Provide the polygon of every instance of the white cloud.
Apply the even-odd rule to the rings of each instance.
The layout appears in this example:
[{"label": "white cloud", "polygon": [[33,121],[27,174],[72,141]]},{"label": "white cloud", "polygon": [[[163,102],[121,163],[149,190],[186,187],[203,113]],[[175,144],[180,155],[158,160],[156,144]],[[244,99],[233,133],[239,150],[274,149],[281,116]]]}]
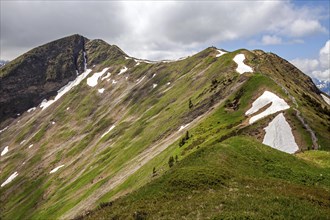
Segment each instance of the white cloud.
[{"label": "white cloud", "polygon": [[324,81],[326,81],[330,82],[330,69],[327,69],[323,71],[318,70],[314,71],[313,71],[311,75],[317,79]]},{"label": "white cloud", "polygon": [[308,73],[313,71],[319,67],[319,61],[316,59],[306,59],[296,58],[296,59],[289,61],[293,64],[299,68],[299,69],[305,73]]},{"label": "white cloud", "polygon": [[330,83],[330,40],[328,40],[325,44],[320,50],[318,59],[302,59],[298,58],[291,61],[290,62],[296,66],[302,71],[308,75],[319,80],[325,81],[329,81]]},{"label": "white cloud", "polygon": [[323,27],[322,26],[319,21],[315,20],[308,20],[299,19],[295,20],[285,29],[289,35],[296,37],[300,37],[310,35],[314,33],[321,32],[326,32],[326,29]]},{"label": "white cloud", "polygon": [[283,42],[282,43],[282,38],[278,37],[274,35],[270,36],[271,35],[264,35],[262,38],[262,44],[265,45],[273,45],[282,44]]},{"label": "white cloud", "polygon": [[94,2],[84,1],[34,1],[30,2],[10,1],[3,1],[1,5],[1,51],[2,59],[11,59],[24,49],[31,48],[54,39],[75,33],[81,34],[89,38],[101,38],[112,44],[116,44],[129,54],[139,58],[157,59],[176,58],[187,55],[211,45],[216,45],[226,41],[241,39],[248,39],[255,36],[264,35],[263,43],[268,45],[282,43],[283,39],[292,40],[316,33],[324,32],[325,28],[320,24],[322,12],[306,7],[298,7],[289,1],[156,1],[98,1]]},{"label": "white cloud", "polygon": [[330,40],[328,40],[324,46],[323,49],[322,47],[319,53],[319,58],[321,67],[324,68],[330,69],[330,63],[329,65],[330,59]]}]

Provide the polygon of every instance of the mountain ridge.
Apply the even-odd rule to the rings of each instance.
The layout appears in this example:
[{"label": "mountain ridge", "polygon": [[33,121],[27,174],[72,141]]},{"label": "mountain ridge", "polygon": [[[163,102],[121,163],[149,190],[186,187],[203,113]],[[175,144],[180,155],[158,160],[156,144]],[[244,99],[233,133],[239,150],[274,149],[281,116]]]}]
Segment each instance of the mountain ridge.
[{"label": "mountain ridge", "polygon": [[[241,142],[246,149],[258,153],[247,166],[258,166],[256,157],[262,157],[263,172],[277,184],[286,181],[304,188],[304,181],[311,177],[310,194],[321,202],[323,197],[313,191],[318,183],[328,193],[329,186],[325,183],[329,178],[328,173],[318,180],[312,171],[321,169],[305,165],[306,172],[295,167],[297,180],[290,178],[283,166],[272,173],[271,166],[280,166],[271,160],[272,155],[277,155],[275,161],[298,160],[318,160],[304,153],[316,148],[322,159],[327,157],[330,144],[328,133],[330,126],[329,107],[311,80],[291,64],[276,55],[257,50],[253,51],[242,49],[230,52],[211,47],[189,57],[173,62],[152,62],[127,56],[120,48],[100,40],[85,40],[87,69],[62,87],[49,98],[48,108],[36,108],[30,111],[24,111],[18,118],[0,122],[1,134],[1,181],[3,185],[0,189],[3,219],[33,218],[38,219],[67,219],[82,215],[90,210],[136,190],[160,178],[165,181],[169,177],[177,184],[185,186],[177,188],[179,195],[184,187],[192,196],[200,184],[207,188],[212,185],[224,182],[230,188],[243,188],[245,178],[253,178],[255,183],[262,182],[264,177],[252,173],[242,178],[244,171],[221,167],[212,172],[216,157],[209,161],[203,158],[206,169],[197,170],[184,167],[177,181],[170,170],[179,161],[194,164],[192,158],[216,148],[216,156],[224,155],[234,163],[236,157],[244,157],[247,153],[235,142]],[[282,115],[290,129],[283,133],[291,133],[298,148],[292,156],[279,150],[281,146],[266,146],[264,140],[267,132],[265,128],[271,125],[278,115]],[[134,217],[134,212],[147,212],[147,216],[159,216],[147,208],[141,211],[132,200],[127,206],[131,210],[117,215],[122,218]],[[287,104],[288,108],[278,108],[273,100],[257,101],[265,92]],[[299,194],[293,192],[293,198],[284,194],[283,199],[291,204],[299,198]],[[228,185],[226,172],[235,173],[236,183]],[[260,107],[252,114],[247,114],[249,109],[259,101]],[[313,215],[317,217],[318,205],[312,202],[307,205],[314,210]],[[263,117],[251,124],[251,118],[265,112]],[[314,142],[308,126],[317,137],[317,148],[313,146]],[[217,190],[215,195],[223,195],[227,187]],[[236,153],[226,151],[227,147],[233,147]],[[275,194],[263,199],[273,201]],[[260,204],[252,202],[252,207],[258,209]],[[261,190],[268,190],[266,186],[256,185]],[[330,210],[323,208],[319,217]],[[199,176],[206,175],[206,182]],[[285,205],[279,204],[280,209],[285,209]],[[176,216],[166,208],[170,216]],[[272,212],[267,212],[266,216],[270,217]],[[238,159],[237,164],[245,163]],[[189,174],[199,178],[190,178]],[[171,199],[163,201],[170,203]],[[184,210],[179,208],[179,214]],[[83,61],[80,68],[85,66]]]}]

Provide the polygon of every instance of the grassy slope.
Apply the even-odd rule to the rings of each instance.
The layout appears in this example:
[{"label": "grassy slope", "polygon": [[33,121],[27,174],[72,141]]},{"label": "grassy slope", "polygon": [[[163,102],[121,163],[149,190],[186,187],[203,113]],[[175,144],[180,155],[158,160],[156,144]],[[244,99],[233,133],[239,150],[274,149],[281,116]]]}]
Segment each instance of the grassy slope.
[{"label": "grassy slope", "polygon": [[[239,103],[239,108],[235,111],[230,111],[225,108],[225,102],[212,114],[195,127],[188,130],[191,136],[191,137],[184,146],[180,147],[178,146],[179,140],[173,144],[165,151],[135,173],[123,184],[103,196],[103,198],[98,202],[107,202],[117,194],[134,190],[143,185],[152,179],[151,176],[153,167],[155,167],[159,175],[168,169],[167,163],[169,156],[178,156],[180,160],[202,146],[201,144],[205,142],[211,142],[218,141],[221,139],[235,135],[243,130],[239,125],[245,118],[244,113],[249,107],[251,98],[257,93],[266,89],[276,92],[285,98],[285,96],[272,80],[261,74],[254,74],[242,87],[244,91]],[[255,128],[263,128],[264,123],[257,122],[251,130],[255,130]],[[229,97],[229,100],[233,100],[237,96],[236,92]],[[306,136],[307,140],[310,137]]]},{"label": "grassy slope", "polygon": [[[77,204],[92,195],[99,187],[106,187],[106,183],[117,173],[120,173],[125,163],[169,133],[176,132],[180,125],[188,123],[194,118],[195,110],[205,105],[207,109],[212,96],[221,98],[230,87],[246,75],[239,76],[233,70],[235,66],[232,61],[233,56],[239,51],[227,54],[217,59],[212,55],[212,50],[208,49],[186,60],[170,64],[141,64],[137,66],[130,60],[123,60],[116,61],[113,67],[113,73],[124,65],[129,67],[128,74],[132,82],[146,74],[146,79],[140,84],[139,88],[128,94],[126,99],[117,105],[110,104],[114,97],[119,97],[125,90],[125,85],[114,87],[103,82],[100,86],[105,86],[110,95],[99,95],[96,91],[89,88],[84,83],[78,86],[59,102],[55,104],[51,115],[43,115],[35,120],[29,120],[15,131],[9,131],[18,134],[15,141],[16,145],[22,140],[31,138],[26,144],[35,143],[32,154],[21,146],[21,151],[14,154],[4,161],[6,165],[2,168],[4,176],[8,176],[16,169],[23,175],[16,178],[11,185],[10,190],[0,189],[0,193],[5,192],[12,196],[5,204],[5,219],[33,218],[37,219],[58,218]],[[249,133],[262,128],[268,119],[262,120],[246,131],[238,126],[245,118],[244,113],[249,107],[251,99],[264,89],[268,89],[278,94],[290,102],[282,90],[271,80],[265,75],[254,73],[246,76],[251,77],[244,86],[243,95],[240,99],[239,108],[235,111],[228,110],[222,105],[209,117],[204,119],[197,127],[188,129],[192,136],[183,147],[179,148],[177,141],[131,176],[125,182],[114,189],[104,194],[94,206],[102,202],[108,201],[120,195],[137,189],[152,180],[152,169],[156,167],[157,175],[161,176],[168,168],[167,163],[169,156],[178,156],[180,160],[202,147],[238,133]],[[50,169],[61,164],[67,165],[63,170],[53,175],[47,175]],[[116,128],[103,138],[99,136],[116,122]],[[189,111],[188,102],[190,97],[195,107]],[[23,160],[27,161],[27,168],[19,165]],[[309,142],[309,136],[301,132],[304,137],[305,142]],[[55,126],[47,125],[53,120],[57,122]],[[159,83],[155,89],[151,89],[153,83]],[[229,99],[234,100],[237,95],[233,93]],[[217,79],[217,86],[210,82]],[[54,154],[49,153],[51,149],[56,149]],[[171,87],[166,86],[166,82],[171,82]],[[158,73],[156,77],[150,78],[154,73]],[[6,134],[3,140],[10,139]],[[127,108],[127,113],[121,110]],[[68,106],[71,110],[67,111]]]},{"label": "grassy slope", "polygon": [[[330,211],[330,203],[328,199],[330,195],[330,176],[327,167],[314,165],[290,155],[278,151],[265,146],[248,137],[236,136],[221,143],[209,144],[174,165],[174,167],[158,179],[127,196],[115,201],[107,207],[97,210],[85,219],[130,219],[137,215],[146,216],[151,219],[162,219],[197,218],[204,219],[209,218],[213,219],[232,218],[258,218],[313,219],[328,218]],[[330,160],[329,155],[325,156],[324,160]]]},{"label": "grassy slope", "polygon": [[[200,55],[208,56],[209,50],[185,61],[179,62],[174,65],[166,64],[157,65],[141,64],[136,67],[130,66],[135,75],[130,74],[134,81],[147,73],[149,77],[157,72],[154,81],[158,83],[158,87],[154,91],[150,91],[152,82],[141,83],[141,90],[146,90],[144,94],[135,94],[137,100],[127,109],[131,109],[123,119],[116,118],[116,107],[120,111],[125,103],[114,107],[108,104],[106,98],[101,99],[100,95],[83,84],[76,87],[59,102],[40,114],[37,119],[29,118],[23,118],[20,127],[11,126],[11,132],[18,134],[14,144],[19,145],[20,141],[28,139],[23,146],[13,147],[11,152],[4,161],[3,176],[8,176],[16,169],[20,175],[10,185],[14,187],[7,191],[8,186],[1,190],[5,218],[16,219],[24,216],[28,218],[53,218],[58,217],[91,194],[99,187],[103,185],[111,178],[114,173],[119,172],[124,163],[128,161],[161,137],[164,133],[175,130],[181,125],[182,115],[188,108],[188,99],[191,94],[206,90],[202,87],[208,88],[209,75],[215,72],[211,72],[200,77],[198,81],[185,85],[187,81],[183,79],[176,82],[178,74],[185,74],[193,69]],[[211,57],[200,63],[191,75],[198,73],[207,67],[215,59]],[[61,164],[66,164],[64,173],[60,172],[50,176],[47,171]],[[115,130],[99,141],[99,136],[115,122],[117,126]],[[122,85],[117,89],[110,87],[110,91],[116,97],[123,90]],[[166,93],[162,92],[166,87],[168,80],[174,85]],[[2,138],[6,141],[11,139],[8,131]],[[157,120],[147,122],[150,118],[157,115]],[[34,146],[30,151],[26,147],[33,142]],[[32,202],[27,202],[28,197],[34,195]],[[86,161],[85,154],[94,156]],[[195,103],[203,98],[208,98],[209,94],[204,97],[194,100]],[[133,117],[134,121],[126,121],[128,117]],[[52,121],[56,121],[56,125],[48,125]],[[25,166],[21,165],[22,161],[28,161]],[[153,109],[147,112],[145,111],[153,105]],[[173,72],[176,68],[183,72]],[[190,93],[186,90],[190,88],[194,88]],[[156,97],[162,94],[162,100]],[[18,153],[17,148],[20,148],[22,153]],[[24,210],[31,210],[27,215]],[[4,199],[9,195],[11,200]],[[35,185],[39,185],[37,193]],[[194,80],[189,75],[189,81]],[[71,107],[70,112],[65,109]],[[72,134],[79,134],[73,138]],[[107,109],[98,106],[107,106]],[[170,120],[168,115],[173,115]],[[159,70],[163,66],[167,67]],[[121,65],[125,64],[123,60]]]}]

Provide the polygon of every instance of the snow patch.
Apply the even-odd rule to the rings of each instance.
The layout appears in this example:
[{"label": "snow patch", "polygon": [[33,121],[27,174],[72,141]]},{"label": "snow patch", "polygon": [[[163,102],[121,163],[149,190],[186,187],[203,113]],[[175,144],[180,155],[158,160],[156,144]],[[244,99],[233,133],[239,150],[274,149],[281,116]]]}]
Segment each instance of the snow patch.
[{"label": "snow patch", "polygon": [[94,73],[91,77],[87,78],[87,84],[91,87],[95,87],[98,83],[98,79],[104,75],[105,73],[109,68],[105,68],[100,72],[98,72]]},{"label": "snow patch", "polygon": [[9,146],[6,146],[1,153],[1,156],[4,156],[9,150]]},{"label": "snow patch", "polygon": [[33,147],[33,144],[30,144],[28,148],[31,149],[29,148]]},{"label": "snow patch", "polygon": [[227,52],[220,50],[216,50],[220,53],[215,56],[218,57],[219,57],[227,53]]},{"label": "snow patch", "polygon": [[188,126],[189,126],[189,123],[185,125],[183,125],[179,128],[179,132],[180,131],[184,129]]},{"label": "snow patch", "polygon": [[321,95],[321,96],[325,102],[329,105],[330,105],[330,99],[326,96],[322,94]]},{"label": "snow patch", "polygon": [[66,85],[59,90],[58,91],[56,97],[52,100],[47,101],[46,98],[40,105],[40,109],[41,107],[43,111],[45,109],[48,107],[60,98],[65,94],[70,91],[73,87],[77,86],[83,79],[85,79],[92,70],[91,69],[87,69],[86,71],[78,76],[77,76],[75,80],[71,81]]},{"label": "snow patch", "polygon": [[34,107],[27,110],[28,113],[36,110],[36,107]]},{"label": "snow patch", "polygon": [[0,130],[0,134],[1,133],[8,129],[9,127],[10,126],[6,126],[6,127]]},{"label": "snow patch", "polygon": [[157,86],[157,84],[153,84],[153,88],[156,88]]},{"label": "snow patch", "polygon": [[250,118],[249,123],[250,124],[251,124],[260,119],[267,116],[283,110],[289,109],[290,107],[284,100],[273,93],[268,91],[266,91],[252,103],[252,107],[244,114],[246,115],[250,115],[257,112],[262,108],[270,103],[272,104],[264,111]]},{"label": "snow patch", "polygon": [[262,143],[271,147],[290,154],[295,153],[299,148],[295,141],[292,131],[292,130],[289,124],[286,120],[283,114],[284,113],[281,113],[275,117],[264,130],[265,130],[266,134],[265,135]]},{"label": "snow patch", "polygon": [[99,89],[98,88],[98,92],[102,94],[103,93],[105,89],[103,88]]},{"label": "snow patch", "polygon": [[2,187],[8,184],[15,178],[19,175],[17,174],[19,173],[15,172],[10,176],[9,176],[7,180],[1,184],[1,188]]},{"label": "snow patch", "polygon": [[53,121],[50,123],[53,125],[57,124]]},{"label": "snow patch", "polygon": [[61,165],[55,168],[50,171],[50,174],[53,173],[57,172],[60,168],[64,166],[65,165]]},{"label": "snow patch", "polygon": [[118,82],[119,81],[113,80],[112,79],[112,84],[117,84]]},{"label": "snow patch", "polygon": [[111,75],[111,73],[109,72],[107,72],[106,76],[102,77],[101,80],[102,81],[110,77]]},{"label": "snow patch", "polygon": [[24,140],[20,142],[20,145],[24,144],[26,141],[27,140]]},{"label": "snow patch", "polygon": [[70,110],[70,107],[67,107],[66,109],[67,111]]},{"label": "snow patch", "polygon": [[168,82],[167,85],[170,85],[171,83],[172,82]]},{"label": "snow patch", "polygon": [[125,65],[120,71],[118,74],[119,75],[120,75],[126,72],[128,69]]},{"label": "snow patch", "polygon": [[115,125],[113,125],[107,130],[109,131],[107,131],[103,134],[102,134],[101,138],[102,138],[106,135],[112,130],[115,128]]},{"label": "snow patch", "polygon": [[153,74],[152,78],[154,78],[156,75],[157,74]]},{"label": "snow patch", "polygon": [[243,54],[238,54],[234,57],[233,61],[234,60],[238,66],[236,69],[237,72],[241,74],[245,73],[246,72],[253,72],[253,70],[250,66],[246,65],[243,61],[245,60],[245,55]]}]

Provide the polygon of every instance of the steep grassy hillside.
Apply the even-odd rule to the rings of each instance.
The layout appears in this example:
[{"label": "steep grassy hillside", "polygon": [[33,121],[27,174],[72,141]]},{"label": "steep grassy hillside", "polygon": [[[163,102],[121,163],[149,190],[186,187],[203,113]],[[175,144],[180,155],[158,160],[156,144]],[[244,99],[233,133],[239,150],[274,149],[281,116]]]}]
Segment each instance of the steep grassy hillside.
[{"label": "steep grassy hillside", "polygon": [[[226,218],[235,219],[247,218],[258,219],[328,219],[330,212],[330,175],[328,165],[316,165],[296,157],[273,149],[263,145],[248,137],[238,136],[226,140],[220,143],[214,143],[202,144],[202,148],[182,160],[176,162],[172,168],[162,176],[133,193],[110,203],[102,203],[99,208],[82,219],[197,219],[222,219]],[[319,152],[323,157],[324,162],[330,159],[328,152]]]},{"label": "steep grassy hillside", "polygon": [[[258,194],[254,188],[249,193],[262,201],[270,201],[281,183],[289,187],[296,186],[298,191],[309,190],[307,194],[323,202],[319,194],[326,195],[329,186],[325,184],[329,178],[320,166],[324,166],[328,154],[318,151],[319,155],[308,152],[297,157],[278,152],[260,144],[265,136],[264,128],[275,118],[278,112],[249,125],[249,117],[244,114],[264,91],[271,91],[287,102],[290,108],[282,112],[291,127],[300,152],[313,149],[329,150],[330,142],[327,131],[329,127],[329,107],[320,97],[317,90],[308,91],[298,86],[300,82],[309,84],[309,79],[304,76],[290,64],[283,62],[279,57],[276,64],[267,64],[269,55],[259,51],[238,50],[219,56],[216,48],[208,48],[186,59],[172,62],[151,62],[130,57],[114,45],[109,45],[101,40],[85,41],[88,71],[78,76],[88,76],[48,107],[25,112],[15,120],[7,120],[1,123],[0,149],[3,153],[8,145],[9,150],[1,156],[1,184],[17,171],[17,177],[0,188],[1,200],[1,219],[69,219],[140,188],[156,179],[156,182],[141,189],[146,191],[146,198],[153,195],[151,186],[160,187],[160,181],[167,185],[166,180],[173,175],[187,179],[171,185],[179,185],[168,198],[164,191],[154,192],[159,201],[164,201],[168,209],[177,192],[178,197],[190,194],[192,211],[199,200],[202,204],[210,203],[200,193],[214,183],[216,192],[213,199],[227,195],[223,190],[226,185],[227,192],[247,192],[243,183],[250,180],[249,185],[264,181],[266,186],[259,184],[257,189],[266,194]],[[223,151],[225,157],[216,162],[215,157],[210,157],[210,164],[205,158],[200,170],[187,166],[195,164],[195,155],[213,153],[218,156]],[[253,68],[253,72],[239,74],[236,70],[237,64],[233,60],[237,54],[245,54],[245,64]],[[123,209],[115,211],[122,218],[131,217],[136,206],[130,196],[119,200],[132,202],[132,206],[127,205],[126,215]],[[287,201],[287,205],[299,200],[297,192],[292,189],[293,200],[285,196],[278,202],[278,206],[269,208],[280,210]],[[315,184],[313,170],[324,173],[325,180]],[[288,68],[296,72],[297,76],[284,79],[281,73]],[[149,207],[141,210],[143,215],[162,217]],[[251,145],[251,160],[243,162],[242,157],[248,153],[243,146]],[[174,218],[182,215],[184,204],[177,204],[178,215],[169,213]],[[293,161],[291,176],[282,166],[282,161],[287,165]],[[306,204],[314,209],[312,216],[319,210],[313,203],[301,202],[300,205]],[[248,200],[247,195],[240,206],[247,208]],[[168,162],[171,156],[175,167],[170,169]],[[320,217],[329,210],[320,208]],[[220,161],[229,165],[216,168]],[[195,199],[191,186],[199,194]],[[265,165],[260,171],[255,170],[258,165]],[[259,208],[263,202],[253,200]],[[233,204],[235,200],[230,198],[227,203]],[[257,210],[255,216],[263,214]],[[317,137],[316,144],[314,139],[312,133]],[[234,138],[237,134],[244,137]],[[309,98],[302,98],[303,93]],[[172,202],[179,203],[180,199]]]}]

